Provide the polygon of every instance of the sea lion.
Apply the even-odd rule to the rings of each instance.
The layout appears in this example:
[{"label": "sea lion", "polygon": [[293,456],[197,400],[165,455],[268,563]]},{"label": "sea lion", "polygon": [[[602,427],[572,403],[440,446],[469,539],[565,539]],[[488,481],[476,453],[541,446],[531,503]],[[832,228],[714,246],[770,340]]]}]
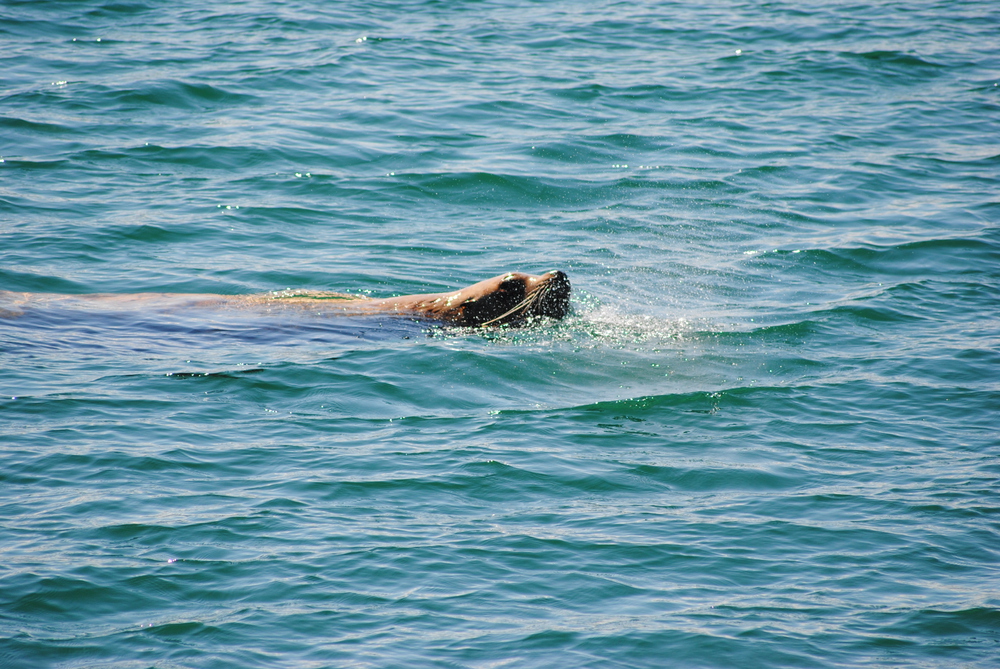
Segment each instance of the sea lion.
[{"label": "sea lion", "polygon": [[562,319],[568,314],[571,286],[567,275],[561,271],[551,271],[538,276],[517,272],[502,274],[453,292],[407,295],[388,298],[369,298],[340,293],[284,291],[260,295],[224,295],[156,293],[66,295],[19,293],[0,291],[0,315],[14,316],[26,307],[55,303],[85,305],[89,307],[125,309],[154,305],[178,310],[190,307],[213,307],[236,306],[246,308],[303,308],[316,312],[349,315],[395,314],[445,322],[461,326],[482,327],[506,325],[519,326],[539,317]]}]

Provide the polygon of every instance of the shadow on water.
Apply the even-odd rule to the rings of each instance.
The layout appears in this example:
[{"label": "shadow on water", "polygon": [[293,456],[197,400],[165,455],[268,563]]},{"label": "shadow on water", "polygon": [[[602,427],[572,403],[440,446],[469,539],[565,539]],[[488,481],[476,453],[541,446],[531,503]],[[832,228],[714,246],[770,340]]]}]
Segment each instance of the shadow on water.
[{"label": "shadow on water", "polygon": [[391,342],[425,336],[428,326],[426,322],[401,317],[349,316],[286,311],[275,314],[253,311],[200,308],[185,312],[155,308],[115,310],[45,305],[7,313],[0,318],[0,345],[6,353],[37,353],[43,351],[107,352],[119,356],[135,353],[150,354],[169,354],[180,349],[207,350],[235,347],[259,346],[276,347],[357,346],[359,342]]}]

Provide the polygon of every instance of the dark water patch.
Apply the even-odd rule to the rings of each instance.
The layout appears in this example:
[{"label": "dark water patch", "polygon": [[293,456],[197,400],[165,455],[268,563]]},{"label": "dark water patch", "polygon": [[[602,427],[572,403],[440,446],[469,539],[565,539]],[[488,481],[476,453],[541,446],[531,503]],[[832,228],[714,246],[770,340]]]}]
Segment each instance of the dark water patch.
[{"label": "dark water patch", "polygon": [[915,282],[907,282],[888,286],[867,302],[889,304],[915,318],[932,318],[940,322],[965,322],[978,319],[981,309],[996,303],[1000,296],[1000,288],[979,283],[961,281],[933,279]]},{"label": "dark water patch", "polygon": [[102,242],[114,245],[117,242],[126,240],[144,243],[160,244],[181,243],[188,241],[196,237],[205,239],[207,231],[203,230],[196,231],[173,228],[167,229],[156,225],[144,224],[137,226],[121,226],[109,225],[103,226],[96,238]]},{"label": "dark water patch", "polygon": [[[989,155],[981,155],[980,147],[968,147],[969,152],[974,155],[949,157],[939,156],[906,156],[924,165],[929,163],[939,170],[941,166],[952,167],[958,165],[991,169],[1000,164],[1000,153]],[[979,175],[969,175],[973,184]],[[988,175],[982,175],[984,183],[990,180]],[[952,175],[953,170],[941,170]]]},{"label": "dark water patch", "polygon": [[[5,4],[5,10],[3,14],[3,20],[0,24],[0,34],[7,34],[12,36],[40,38],[48,42],[53,41],[53,36],[60,36],[64,38],[71,38],[82,34],[80,26],[65,21],[53,20],[51,15],[46,15],[43,11],[52,9],[60,4],[48,2],[42,3],[15,0]],[[49,5],[37,14],[32,11],[38,9],[39,4]],[[6,7],[18,8],[18,11],[8,11]]]},{"label": "dark water patch", "polygon": [[462,473],[454,472],[442,477],[437,476],[402,479],[356,481],[327,484],[321,500],[327,503],[353,503],[366,500],[381,506],[393,503],[404,503],[410,494],[418,497],[409,504],[429,510],[464,498],[474,504],[487,504],[513,500],[518,495],[523,494],[533,498],[539,497],[557,499],[562,495],[606,493],[611,490],[627,490],[623,483],[596,476],[552,476],[495,462],[487,462],[465,467]]},{"label": "dark water patch", "polygon": [[764,471],[723,469],[715,470],[700,468],[694,470],[646,465],[641,465],[632,470],[635,476],[652,480],[671,489],[695,491],[742,490],[781,490],[798,485],[798,479],[784,477],[777,473]]},{"label": "dark water patch", "polygon": [[938,636],[971,635],[977,637],[992,636],[1000,622],[997,611],[991,608],[976,607],[969,609],[948,611],[932,610],[927,610],[915,613],[899,623],[896,629],[916,635],[923,633]]},{"label": "dark water patch", "polygon": [[871,52],[843,54],[849,58],[855,58],[862,61],[876,64],[890,70],[902,71],[913,70],[928,72],[945,66],[921,58],[915,55],[896,51],[871,51]]},{"label": "dark water patch", "polygon": [[116,16],[127,16],[140,15],[152,10],[148,3],[142,2],[113,2],[104,5],[98,9],[94,11],[94,16],[98,18],[112,18]]},{"label": "dark water patch", "polygon": [[105,615],[117,610],[130,609],[135,605],[134,595],[117,588],[95,584],[87,580],[62,577],[39,578],[30,585],[30,591],[25,584],[9,593],[6,598],[10,613],[19,618],[41,616],[50,617],[63,622],[80,621],[94,614]]},{"label": "dark water patch", "polygon": [[807,269],[811,266],[832,274],[848,273],[868,277],[878,276],[901,277],[923,277],[928,270],[940,275],[963,276],[982,275],[981,266],[992,261],[1000,252],[995,244],[989,241],[973,237],[958,237],[908,242],[887,246],[875,245],[821,249],[785,250],[776,249],[772,252],[754,256],[751,262],[769,264],[788,261]]},{"label": "dark water patch", "polygon": [[46,135],[70,135],[80,133],[75,128],[64,125],[52,123],[41,123],[23,119],[6,117],[0,119],[0,129],[17,132],[32,133],[38,133]]},{"label": "dark water patch", "polygon": [[[63,277],[45,275],[0,268],[0,283],[5,291],[47,292],[62,293],[72,293],[83,292],[83,286],[76,282]],[[7,315],[0,319],[0,326],[9,324],[4,318],[14,317],[20,313],[21,309],[4,301],[0,302]]]},{"label": "dark water patch", "polygon": [[[749,336],[758,341],[763,340],[769,343],[780,343],[793,346],[802,345],[826,330],[821,322],[810,314],[811,318],[792,322],[761,326],[752,328]],[[728,339],[744,340],[745,336],[741,333],[705,333],[723,340]]]},{"label": "dark water patch", "polygon": [[589,415],[604,415],[610,412],[640,419],[647,415],[658,415],[662,409],[673,410],[677,412],[691,412],[705,414],[715,413],[723,403],[737,407],[746,406],[746,402],[754,395],[760,393],[774,393],[785,395],[795,392],[790,389],[776,388],[742,388],[719,393],[698,392],[686,394],[655,396],[598,403],[591,406],[580,407],[573,412],[578,419],[586,420]]},{"label": "dark water patch", "polygon": [[826,313],[835,318],[847,317],[851,321],[858,324],[878,327],[884,323],[907,323],[922,320],[921,317],[900,309],[892,309],[884,306],[876,308],[857,305],[844,305],[827,310]]},{"label": "dark water patch", "polygon": [[3,160],[5,170],[23,169],[36,170],[53,170],[58,169],[66,165],[68,161],[59,159],[47,160],[36,160],[13,158],[8,157]]},{"label": "dark water patch", "polygon": [[435,197],[456,204],[472,204],[477,206],[530,207],[544,206],[549,207],[568,206],[572,207],[597,206],[615,195],[605,187],[594,187],[575,180],[570,181],[551,177],[526,177],[514,174],[474,173],[461,174],[408,174],[396,175],[396,179],[405,185],[392,189],[411,198]]},{"label": "dark water patch", "polygon": [[[72,416],[79,417],[74,422],[85,424],[89,422],[99,423],[107,421],[114,421],[120,414],[121,406],[119,400],[112,398],[81,398],[53,395],[42,397],[20,395],[9,402],[14,402],[19,420],[29,421],[33,419],[42,422],[52,422]],[[169,411],[168,407],[181,408],[178,404],[161,400],[141,400],[132,398],[128,404],[128,412],[138,412],[158,409]]]},{"label": "dark water patch", "polygon": [[98,164],[111,164],[120,166],[124,163],[147,169],[155,169],[152,165],[174,165],[205,170],[227,170],[239,166],[245,166],[269,162],[276,155],[281,155],[279,150],[268,150],[252,147],[189,146],[179,147],[149,145],[140,147],[117,149],[90,149],[80,152],[75,159]]},{"label": "dark water patch", "polygon": [[213,109],[221,106],[250,104],[254,101],[254,96],[244,93],[234,93],[219,87],[201,83],[194,83],[172,80],[151,82],[141,87],[128,90],[116,90],[110,89],[104,93],[108,98],[108,103],[116,106],[120,111],[143,110],[164,106],[179,109]]}]

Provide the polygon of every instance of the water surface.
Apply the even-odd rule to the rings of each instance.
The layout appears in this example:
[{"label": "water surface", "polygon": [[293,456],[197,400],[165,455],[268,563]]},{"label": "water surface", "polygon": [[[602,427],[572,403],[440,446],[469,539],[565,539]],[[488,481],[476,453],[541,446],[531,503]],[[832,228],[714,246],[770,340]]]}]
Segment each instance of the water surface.
[{"label": "water surface", "polygon": [[571,317],[525,329],[462,330],[403,319],[163,309],[4,308],[0,321],[0,659],[2,667],[161,667],[995,667],[1000,660],[1000,438],[1000,233],[999,12],[984,2],[852,3],[492,2],[6,2],[0,12],[0,290],[66,294],[160,292],[247,294],[288,288],[384,295],[451,290],[506,271],[567,270],[575,288]]}]

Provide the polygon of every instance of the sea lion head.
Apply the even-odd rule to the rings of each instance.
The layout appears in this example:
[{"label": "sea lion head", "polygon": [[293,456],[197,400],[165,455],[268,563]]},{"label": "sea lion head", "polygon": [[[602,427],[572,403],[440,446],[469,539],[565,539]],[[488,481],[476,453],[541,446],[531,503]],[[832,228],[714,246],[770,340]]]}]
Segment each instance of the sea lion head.
[{"label": "sea lion head", "polygon": [[450,295],[449,300],[455,307],[448,318],[457,324],[467,326],[522,325],[533,318],[543,316],[558,319],[564,318],[569,311],[570,281],[563,271],[551,271],[539,276],[516,272],[506,273],[478,283]]}]

